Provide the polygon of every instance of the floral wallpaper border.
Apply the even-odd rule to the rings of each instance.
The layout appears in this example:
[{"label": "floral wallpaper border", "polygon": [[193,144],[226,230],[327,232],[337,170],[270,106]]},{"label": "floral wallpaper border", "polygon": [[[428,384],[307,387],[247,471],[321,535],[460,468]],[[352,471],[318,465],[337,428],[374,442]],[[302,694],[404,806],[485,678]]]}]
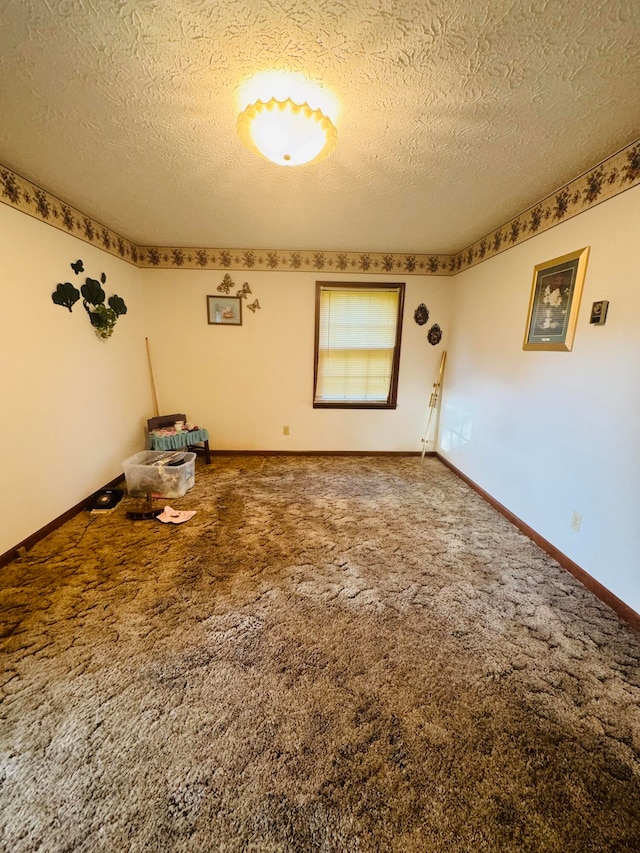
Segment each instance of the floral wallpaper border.
[{"label": "floral wallpaper border", "polygon": [[454,256],[450,262],[450,269],[454,274],[477,264],[535,236],[611,198],[640,183],[640,140],[637,140],[521,213]]},{"label": "floral wallpaper border", "polygon": [[139,250],[133,243],[65,202],[4,166],[0,165],[0,201],[75,237],[137,265],[139,257]]},{"label": "floral wallpaper border", "polygon": [[265,271],[320,271],[331,272],[415,274],[432,275],[447,268],[452,256],[429,254],[391,254],[368,252],[362,253],[301,250],[284,250],[207,249],[170,247],[147,247],[139,249],[140,255],[138,266],[149,268],[188,268]]},{"label": "floral wallpaper border", "polygon": [[640,140],[637,140],[463,250],[453,255],[436,254],[353,252],[138,246],[4,166],[0,166],[0,201],[142,268],[175,269],[211,269],[267,271],[310,271],[431,275],[453,275],[492,257],[589,209],[640,183]]}]

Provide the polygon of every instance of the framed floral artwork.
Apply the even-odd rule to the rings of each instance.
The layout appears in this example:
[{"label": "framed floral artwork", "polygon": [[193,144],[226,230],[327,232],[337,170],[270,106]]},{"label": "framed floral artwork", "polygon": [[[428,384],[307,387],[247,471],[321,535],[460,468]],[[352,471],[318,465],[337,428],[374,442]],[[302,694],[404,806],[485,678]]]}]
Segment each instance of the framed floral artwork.
[{"label": "framed floral artwork", "polygon": [[242,299],[238,297],[233,297],[222,295],[207,295],[208,323],[214,325],[242,325]]},{"label": "framed floral artwork", "polygon": [[535,266],[523,349],[530,350],[572,351],[574,337],[589,252],[589,246]]}]

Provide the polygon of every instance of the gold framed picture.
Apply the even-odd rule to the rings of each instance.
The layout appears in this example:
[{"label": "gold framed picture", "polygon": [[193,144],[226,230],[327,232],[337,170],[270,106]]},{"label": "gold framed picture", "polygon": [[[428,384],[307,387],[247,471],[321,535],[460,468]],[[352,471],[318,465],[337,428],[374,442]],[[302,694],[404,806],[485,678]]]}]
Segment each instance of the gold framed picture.
[{"label": "gold framed picture", "polygon": [[589,252],[589,246],[535,266],[526,328],[523,346],[523,350],[572,351],[575,331]]}]

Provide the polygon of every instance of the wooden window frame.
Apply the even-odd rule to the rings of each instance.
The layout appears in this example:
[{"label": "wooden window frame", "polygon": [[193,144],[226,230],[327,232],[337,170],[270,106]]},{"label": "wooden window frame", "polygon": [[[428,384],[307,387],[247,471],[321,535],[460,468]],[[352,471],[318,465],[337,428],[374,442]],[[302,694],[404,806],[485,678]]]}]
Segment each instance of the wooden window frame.
[{"label": "wooden window frame", "polygon": [[[357,409],[388,410],[397,408],[397,398],[404,304],[405,282],[376,283],[350,282],[316,281],[315,320],[313,397],[313,409]],[[328,288],[371,291],[378,289],[391,290],[398,290],[398,302],[394,352],[392,366],[389,394],[385,401],[317,401],[316,396],[318,373],[319,345],[320,333],[320,301],[323,288]]]}]

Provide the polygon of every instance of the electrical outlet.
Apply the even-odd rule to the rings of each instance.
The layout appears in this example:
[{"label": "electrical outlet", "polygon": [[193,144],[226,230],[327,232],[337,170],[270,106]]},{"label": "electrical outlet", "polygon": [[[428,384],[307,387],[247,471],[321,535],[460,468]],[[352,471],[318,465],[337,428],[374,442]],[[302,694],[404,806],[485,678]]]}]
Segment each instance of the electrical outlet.
[{"label": "electrical outlet", "polygon": [[288,436],[290,433],[289,427],[290,426],[287,425],[283,426],[283,434],[284,436]]},{"label": "electrical outlet", "polygon": [[572,529],[578,532],[580,531],[582,522],[582,518],[583,518],[581,514],[574,510],[572,513],[570,525]]}]

